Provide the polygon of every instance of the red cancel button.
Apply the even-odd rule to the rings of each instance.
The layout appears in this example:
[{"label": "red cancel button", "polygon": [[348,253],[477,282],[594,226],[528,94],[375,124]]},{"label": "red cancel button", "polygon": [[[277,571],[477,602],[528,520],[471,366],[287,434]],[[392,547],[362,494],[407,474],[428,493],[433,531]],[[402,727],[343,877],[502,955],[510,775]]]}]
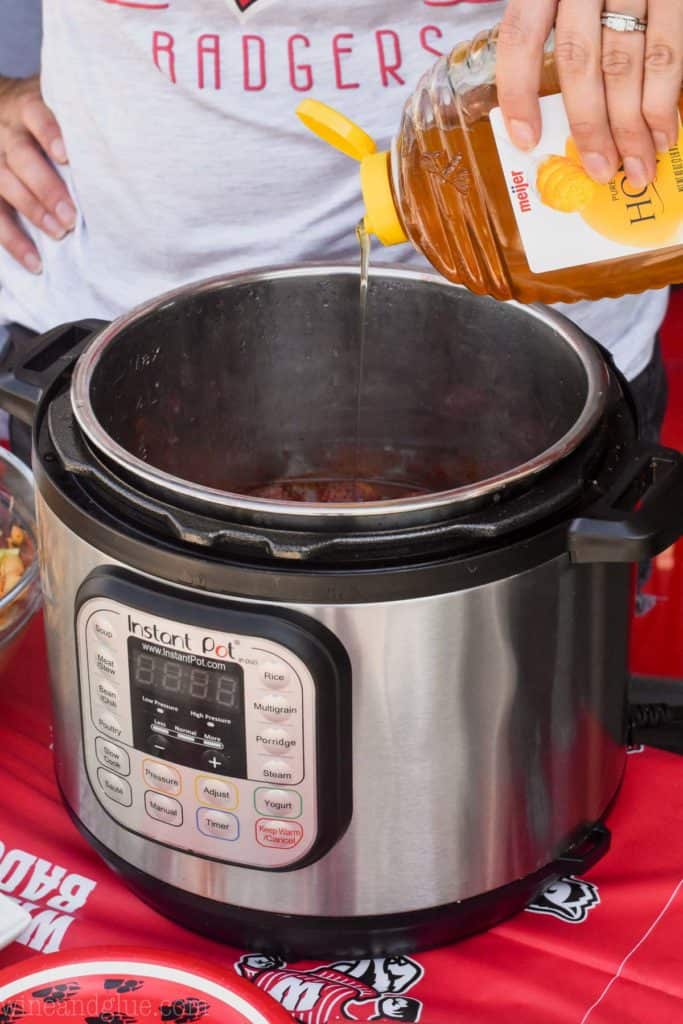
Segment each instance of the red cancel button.
[{"label": "red cancel button", "polygon": [[270,848],[291,849],[297,846],[303,838],[303,827],[297,822],[289,822],[281,820],[259,819],[256,823],[256,838],[259,845]]}]

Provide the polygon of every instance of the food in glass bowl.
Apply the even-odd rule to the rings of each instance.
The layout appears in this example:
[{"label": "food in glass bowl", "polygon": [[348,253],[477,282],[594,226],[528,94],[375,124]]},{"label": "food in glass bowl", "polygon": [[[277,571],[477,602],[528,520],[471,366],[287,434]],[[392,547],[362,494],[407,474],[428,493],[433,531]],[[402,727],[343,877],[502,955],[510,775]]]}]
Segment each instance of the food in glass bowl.
[{"label": "food in glass bowl", "polygon": [[4,669],[17,649],[21,634],[40,605],[40,583],[35,538],[34,484],[32,472],[11,453],[0,448],[0,672]]}]

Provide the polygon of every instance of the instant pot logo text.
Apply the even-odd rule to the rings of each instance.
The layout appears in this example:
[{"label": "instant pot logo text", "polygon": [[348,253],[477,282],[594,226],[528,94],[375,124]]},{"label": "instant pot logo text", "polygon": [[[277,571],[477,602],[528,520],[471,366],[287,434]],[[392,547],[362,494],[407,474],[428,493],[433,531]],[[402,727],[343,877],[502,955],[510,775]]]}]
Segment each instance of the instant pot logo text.
[{"label": "instant pot logo text", "polygon": [[32,950],[43,953],[51,953],[59,950],[68,930],[75,920],[74,913],[84,907],[97,882],[84,876],[70,872],[65,868],[21,849],[9,848],[0,840],[0,892],[8,896],[31,914],[31,921],[16,941]]},{"label": "instant pot logo text", "polygon": [[210,635],[205,635],[200,639],[200,652],[194,652],[191,639],[189,633],[177,633],[155,623],[150,624],[138,622],[129,613],[128,618],[128,629],[130,634],[148,641],[153,641],[165,647],[185,652],[209,655],[222,660],[235,660],[234,645],[232,641],[220,641]]}]

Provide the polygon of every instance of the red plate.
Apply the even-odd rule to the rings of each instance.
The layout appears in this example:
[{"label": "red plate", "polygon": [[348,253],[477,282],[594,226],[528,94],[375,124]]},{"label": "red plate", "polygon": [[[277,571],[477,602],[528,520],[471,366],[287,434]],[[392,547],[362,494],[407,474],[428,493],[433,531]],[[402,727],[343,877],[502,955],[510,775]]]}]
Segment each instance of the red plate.
[{"label": "red plate", "polygon": [[0,1024],[32,1024],[53,1018],[63,1024],[178,1024],[292,1024],[292,1019],[274,1000],[247,981],[236,976],[227,965],[225,969],[191,958],[136,948],[96,947],[92,949],[30,958],[0,972]]}]

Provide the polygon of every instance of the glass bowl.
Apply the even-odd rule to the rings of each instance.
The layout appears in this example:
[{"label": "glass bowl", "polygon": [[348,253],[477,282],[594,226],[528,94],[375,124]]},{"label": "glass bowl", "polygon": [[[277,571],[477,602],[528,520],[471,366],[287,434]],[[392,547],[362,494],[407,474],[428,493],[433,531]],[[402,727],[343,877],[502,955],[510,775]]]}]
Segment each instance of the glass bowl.
[{"label": "glass bowl", "polygon": [[34,479],[30,469],[10,452],[0,448],[0,533],[4,539],[13,525],[18,525],[27,536],[27,545],[21,549],[24,562],[27,554],[30,559],[21,578],[9,591],[0,597],[0,673],[5,669],[16,652],[25,629],[38,609],[41,601],[34,498]]}]

